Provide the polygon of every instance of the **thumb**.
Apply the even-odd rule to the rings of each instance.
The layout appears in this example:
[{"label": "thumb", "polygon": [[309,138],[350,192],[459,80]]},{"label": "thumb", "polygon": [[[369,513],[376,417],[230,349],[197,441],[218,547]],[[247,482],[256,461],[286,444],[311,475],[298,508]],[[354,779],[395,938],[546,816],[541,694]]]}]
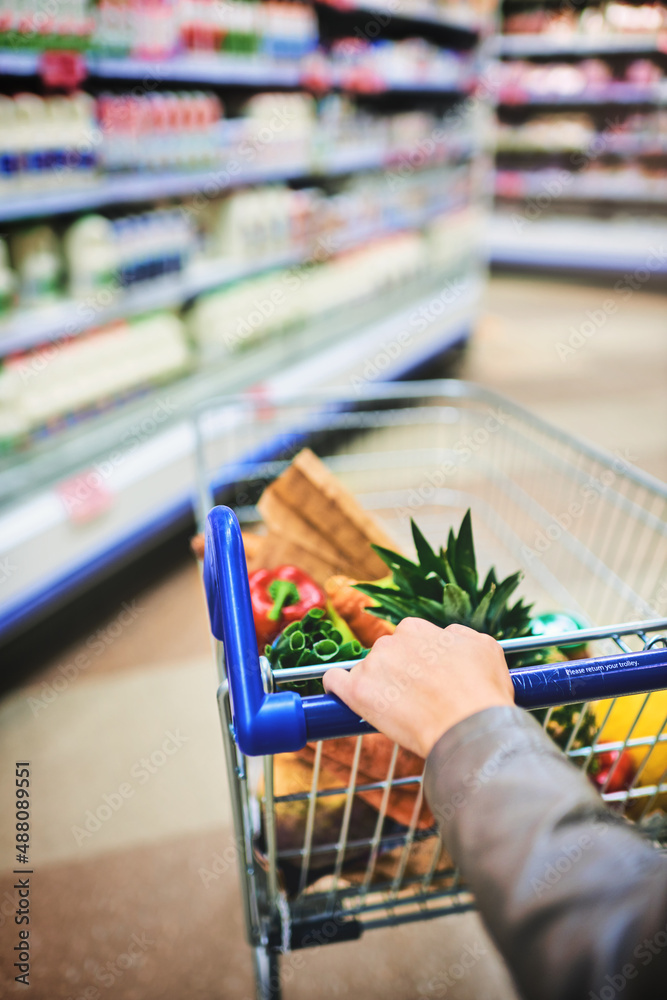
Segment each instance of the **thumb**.
[{"label": "thumb", "polygon": [[339,667],[332,667],[323,675],[322,680],[325,692],[333,694],[340,698],[343,701],[347,703],[346,694],[350,692],[351,680],[349,672]]}]

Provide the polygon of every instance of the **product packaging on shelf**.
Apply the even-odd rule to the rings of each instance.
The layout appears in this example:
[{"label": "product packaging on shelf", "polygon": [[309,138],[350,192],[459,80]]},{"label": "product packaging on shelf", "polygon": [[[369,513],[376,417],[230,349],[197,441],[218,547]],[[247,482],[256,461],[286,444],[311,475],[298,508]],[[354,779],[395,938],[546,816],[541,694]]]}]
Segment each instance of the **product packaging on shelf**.
[{"label": "product packaging on shelf", "polygon": [[61,0],[56,4],[46,6],[42,0],[22,0],[21,3],[8,2],[0,5],[0,48],[35,50],[82,50],[89,45],[94,27],[93,6],[90,0]]},{"label": "product packaging on shelf", "polygon": [[41,193],[49,189],[61,190],[63,186],[80,188],[96,178],[96,148],[92,139],[95,128],[93,99],[85,93],[77,92],[69,96],[52,96],[44,98],[32,93],[20,93],[12,97],[0,96],[0,198],[11,198],[20,193]]},{"label": "product packaging on shelf", "polygon": [[98,409],[143,387],[171,378],[185,370],[190,363],[190,350],[181,321],[173,314],[164,312],[128,321],[120,321],[78,337],[64,340],[7,358],[0,369],[0,444],[5,447],[22,441],[28,434],[58,428],[62,420],[90,409]]},{"label": "product packaging on shelf", "polygon": [[215,57],[221,55],[260,56],[264,58],[298,60],[313,50],[318,42],[317,18],[310,4],[249,0],[225,0],[224,4],[211,0],[136,0],[131,4],[116,0],[100,0],[96,10],[96,25],[92,41],[94,48],[102,54],[120,56],[133,56],[146,59],[163,59],[181,56]]}]

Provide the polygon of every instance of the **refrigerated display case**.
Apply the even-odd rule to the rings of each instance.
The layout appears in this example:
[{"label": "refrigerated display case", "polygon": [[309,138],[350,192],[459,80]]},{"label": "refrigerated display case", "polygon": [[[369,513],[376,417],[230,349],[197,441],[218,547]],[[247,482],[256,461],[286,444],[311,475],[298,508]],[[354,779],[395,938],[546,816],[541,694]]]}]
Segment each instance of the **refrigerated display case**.
[{"label": "refrigerated display case", "polygon": [[31,7],[20,25],[2,20],[0,131],[5,149],[0,194],[0,557],[2,561],[0,641],[14,634],[191,520],[195,490],[191,409],[212,394],[243,390],[294,395],[309,385],[358,385],[401,376],[470,336],[484,283],[483,217],[489,192],[488,100],[477,88],[493,24],[493,7],[434,2],[401,7],[229,3],[243,23],[220,26],[213,6],[194,28],[182,3],[134,5],[134,27],[110,21],[110,4],[81,5],[78,40],[31,31]]}]

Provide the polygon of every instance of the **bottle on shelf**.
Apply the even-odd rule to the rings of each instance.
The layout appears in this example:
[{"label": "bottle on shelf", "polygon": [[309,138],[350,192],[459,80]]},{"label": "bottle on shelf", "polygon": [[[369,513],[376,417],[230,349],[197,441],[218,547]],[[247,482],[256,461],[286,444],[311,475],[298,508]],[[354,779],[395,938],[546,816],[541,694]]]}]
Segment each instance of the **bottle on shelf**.
[{"label": "bottle on shelf", "polygon": [[66,233],[63,241],[69,279],[70,293],[77,298],[93,296],[105,289],[111,290],[115,288],[118,263],[113,237],[113,224],[107,219],[98,215],[89,215],[81,218],[71,225]]},{"label": "bottle on shelf", "polygon": [[22,306],[34,307],[50,303],[57,299],[60,293],[63,271],[63,264],[58,240],[52,228],[46,224],[14,234],[11,241],[12,255],[18,277],[19,287],[19,299]]}]

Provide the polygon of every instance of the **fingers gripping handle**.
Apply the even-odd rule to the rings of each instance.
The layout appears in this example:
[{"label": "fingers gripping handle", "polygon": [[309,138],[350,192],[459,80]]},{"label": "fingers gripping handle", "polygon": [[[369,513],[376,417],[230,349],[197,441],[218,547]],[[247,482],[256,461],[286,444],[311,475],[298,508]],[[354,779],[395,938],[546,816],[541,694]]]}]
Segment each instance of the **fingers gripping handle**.
[{"label": "fingers gripping handle", "polygon": [[227,507],[219,506],[212,509],[207,518],[205,536],[204,580],[212,632],[224,645],[236,740],[243,753],[254,756],[300,749],[307,741],[306,721],[302,700],[295,692],[265,693],[262,685],[244,548],[239,524],[233,512]]}]

